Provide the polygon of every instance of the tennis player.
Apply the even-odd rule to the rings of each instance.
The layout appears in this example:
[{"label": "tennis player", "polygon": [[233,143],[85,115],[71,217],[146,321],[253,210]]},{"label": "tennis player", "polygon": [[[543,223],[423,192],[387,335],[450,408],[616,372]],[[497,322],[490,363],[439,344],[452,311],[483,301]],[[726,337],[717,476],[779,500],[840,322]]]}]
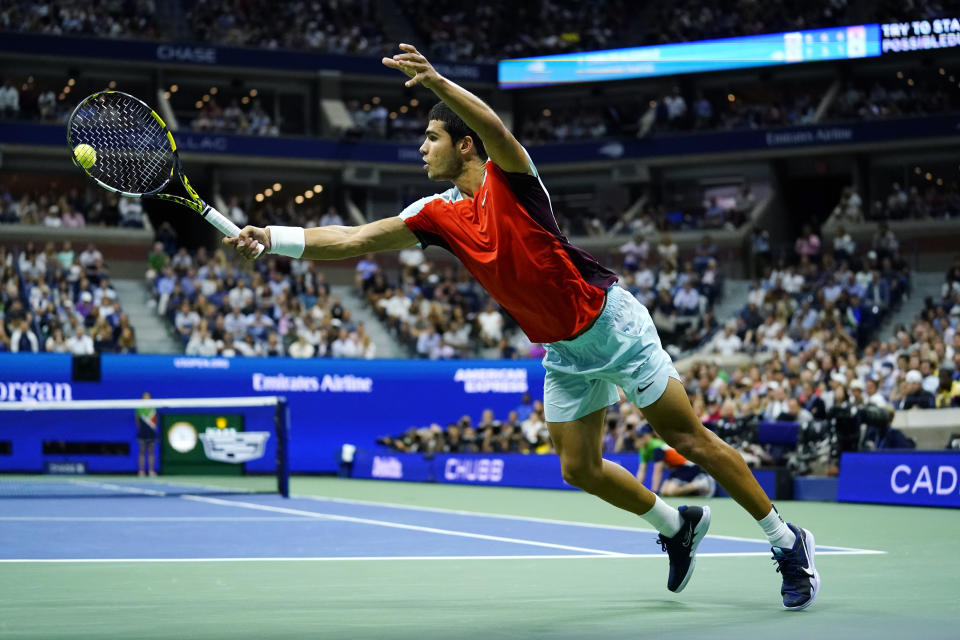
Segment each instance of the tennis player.
[{"label": "tennis player", "polygon": [[410,76],[404,86],[422,84],[442,100],[430,110],[421,151],[428,178],[453,183],[452,189],[414,201],[397,216],[356,227],[245,227],[238,237],[223,240],[251,260],[258,241],[271,253],[313,260],[337,260],[380,251],[435,245],[451,252],[520,325],[531,341],[545,344],[544,415],[561,462],[565,481],[645,519],[661,533],[658,540],[670,558],[668,590],[681,592],[692,575],[696,551],[710,524],[710,507],[684,506],[675,509],[646,488],[626,469],[601,457],[605,409],[618,400],[618,386],[642,412],[655,431],[683,456],[706,470],[756,520],[769,539],[783,579],[782,594],[786,609],[803,609],[814,601],[820,581],[814,566],[814,537],[809,531],[783,521],[739,454],[697,420],[678,374],[662,346],[648,310],[618,284],[616,275],[567,240],[558,228],[548,194],[528,153],[489,106],[476,96],[440,75],[414,45],[400,44],[401,52],[381,62]]}]

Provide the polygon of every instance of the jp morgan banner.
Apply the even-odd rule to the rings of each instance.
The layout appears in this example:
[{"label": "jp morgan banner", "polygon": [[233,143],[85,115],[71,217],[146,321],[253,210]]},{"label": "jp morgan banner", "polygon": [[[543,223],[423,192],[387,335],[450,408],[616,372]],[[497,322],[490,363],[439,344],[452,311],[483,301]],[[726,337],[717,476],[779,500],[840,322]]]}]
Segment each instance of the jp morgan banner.
[{"label": "jp morgan banner", "polygon": [[862,502],[921,506],[960,507],[960,452],[904,452],[850,453],[843,455],[838,487],[838,500],[846,502]]}]

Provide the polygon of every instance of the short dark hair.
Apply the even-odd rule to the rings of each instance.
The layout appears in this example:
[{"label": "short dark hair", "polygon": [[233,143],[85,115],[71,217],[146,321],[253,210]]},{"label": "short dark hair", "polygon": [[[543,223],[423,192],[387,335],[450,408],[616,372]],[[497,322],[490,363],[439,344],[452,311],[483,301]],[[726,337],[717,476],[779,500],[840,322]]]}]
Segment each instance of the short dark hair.
[{"label": "short dark hair", "polygon": [[445,129],[451,137],[453,143],[456,143],[467,136],[471,136],[475,148],[480,159],[486,159],[487,155],[482,141],[476,132],[469,128],[466,124],[451,108],[441,101],[435,104],[430,110],[428,114],[428,122],[434,120],[442,122]]}]

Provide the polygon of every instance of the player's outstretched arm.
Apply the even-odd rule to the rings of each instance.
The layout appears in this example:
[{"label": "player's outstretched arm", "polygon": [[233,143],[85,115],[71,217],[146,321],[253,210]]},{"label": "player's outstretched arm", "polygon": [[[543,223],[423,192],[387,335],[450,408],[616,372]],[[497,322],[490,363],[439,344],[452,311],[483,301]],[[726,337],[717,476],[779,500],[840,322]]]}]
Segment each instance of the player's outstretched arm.
[{"label": "player's outstretched arm", "polygon": [[268,253],[313,260],[334,260],[348,258],[370,253],[406,248],[419,242],[414,234],[399,217],[391,217],[355,227],[339,226],[329,226],[310,228],[271,226],[265,228],[246,226],[237,238],[223,238],[223,244],[234,247],[239,254],[248,259],[255,259],[257,242],[265,247],[264,254]]},{"label": "player's outstretched arm", "polygon": [[412,78],[405,83],[408,88],[420,83],[432,91],[458,115],[481,139],[491,160],[506,172],[517,173],[526,173],[530,171],[530,162],[523,148],[499,117],[485,102],[475,95],[439,74],[428,61],[413,45],[400,44],[399,48],[405,52],[389,58],[385,57],[381,60],[385,66],[402,71]]}]

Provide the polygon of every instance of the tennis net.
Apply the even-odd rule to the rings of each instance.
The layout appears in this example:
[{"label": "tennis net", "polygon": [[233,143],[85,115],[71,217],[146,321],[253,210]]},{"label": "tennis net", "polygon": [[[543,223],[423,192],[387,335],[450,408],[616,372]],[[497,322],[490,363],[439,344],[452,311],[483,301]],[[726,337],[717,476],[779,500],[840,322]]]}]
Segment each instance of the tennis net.
[{"label": "tennis net", "polygon": [[289,414],[285,398],[274,396],[222,398],[160,398],[14,402],[0,403],[0,498],[23,497],[175,496],[190,494],[273,493],[289,496]]}]

